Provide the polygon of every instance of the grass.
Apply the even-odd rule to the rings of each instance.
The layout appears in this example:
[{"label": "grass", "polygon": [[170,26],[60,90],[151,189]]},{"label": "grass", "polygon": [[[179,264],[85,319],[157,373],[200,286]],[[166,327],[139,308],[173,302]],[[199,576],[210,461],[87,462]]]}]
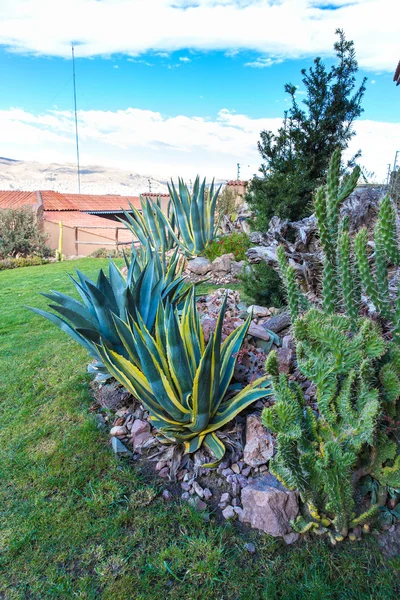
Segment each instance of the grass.
[{"label": "grass", "polygon": [[[209,524],[185,503],[172,506],[161,502],[159,482],[144,481],[135,469],[116,461],[109,447],[107,435],[99,431],[88,409],[91,403],[84,351],[48,322],[24,309],[24,305],[44,306],[46,301],[37,294],[53,289],[69,293],[73,288],[65,274],[76,266],[91,276],[108,261],[100,259],[82,259],[77,261],[14,270],[0,273],[0,556],[0,597],[7,600],[26,599],[170,599],[250,600],[296,599],[319,600],[397,598],[400,590],[398,576],[399,562],[382,557],[372,536],[356,544],[344,543],[335,549],[322,539],[290,548],[279,540],[250,532],[241,533],[235,525],[218,526],[212,515]],[[256,545],[256,554],[249,554],[244,546],[249,541]]]}]

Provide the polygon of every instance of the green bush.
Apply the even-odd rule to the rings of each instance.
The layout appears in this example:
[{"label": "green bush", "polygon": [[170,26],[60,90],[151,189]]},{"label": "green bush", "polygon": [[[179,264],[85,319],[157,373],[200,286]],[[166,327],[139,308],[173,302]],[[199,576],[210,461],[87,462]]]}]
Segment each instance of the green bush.
[{"label": "green bush", "polygon": [[285,303],[285,289],[278,273],[270,266],[264,262],[256,264],[248,264],[240,278],[243,284],[243,289],[246,295],[253,299],[256,304],[264,306],[282,307]]},{"label": "green bush", "polygon": [[33,256],[31,257],[10,258],[0,259],[0,271],[5,270],[23,267],[43,265],[41,264],[47,264],[49,261],[39,256]]},{"label": "green bush", "polygon": [[102,258],[100,259],[109,258],[122,258],[123,256],[123,252],[114,248],[113,249],[99,248],[95,250],[90,254],[90,257],[95,258]]},{"label": "green bush", "polygon": [[207,258],[212,261],[216,258],[226,254],[234,254],[236,261],[244,260],[246,256],[246,252],[251,246],[250,240],[247,234],[245,233],[234,232],[234,233],[220,237],[212,241],[207,248],[204,253]]},{"label": "green bush", "polygon": [[8,209],[0,211],[0,258],[5,258],[10,257],[15,258],[20,256],[25,257],[36,255],[43,257],[47,257],[52,256],[52,251],[46,244],[47,235],[40,231],[36,216],[30,206],[17,209]]}]

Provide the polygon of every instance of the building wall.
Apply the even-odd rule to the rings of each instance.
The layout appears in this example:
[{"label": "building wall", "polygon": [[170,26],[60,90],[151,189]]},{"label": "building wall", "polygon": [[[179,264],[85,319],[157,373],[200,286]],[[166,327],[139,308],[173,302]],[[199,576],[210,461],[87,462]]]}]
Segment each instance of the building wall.
[{"label": "building wall", "polygon": [[[78,229],[78,243],[76,243],[76,236],[75,227],[69,227],[63,224],[63,249],[62,251],[65,256],[86,256],[99,249],[104,248],[111,251],[116,249],[115,244],[112,244],[112,240]],[[44,230],[48,235],[47,243],[54,250],[58,248],[59,238],[59,227],[58,223],[51,222],[46,220],[43,222]],[[89,243],[82,243],[84,242],[91,242]]]},{"label": "building wall", "polygon": [[235,204],[238,205],[242,203],[243,203],[245,194],[246,194],[247,182],[243,182],[239,185],[227,183],[229,184],[226,185],[226,189],[232,192],[235,200]]}]

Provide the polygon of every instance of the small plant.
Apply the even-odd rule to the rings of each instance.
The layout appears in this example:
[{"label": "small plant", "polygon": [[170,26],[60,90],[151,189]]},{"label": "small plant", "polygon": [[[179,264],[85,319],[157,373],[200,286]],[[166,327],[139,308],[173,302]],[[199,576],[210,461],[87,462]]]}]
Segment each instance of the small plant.
[{"label": "small plant", "polygon": [[234,330],[221,345],[222,328],[226,305],[226,298],[221,308],[215,330],[206,346],[196,304],[195,291],[193,287],[186,298],[180,317],[177,310],[168,302],[159,305],[157,315],[154,334],[150,334],[142,318],[123,320],[115,317],[115,326],[129,358],[114,350],[104,338],[97,348],[111,375],[135,396],[139,398],[149,411],[152,422],[157,429],[161,440],[167,443],[183,443],[187,453],[195,452],[203,445],[214,454],[216,461],[204,466],[214,466],[223,458],[225,451],[224,445],[215,432],[231,420],[251,403],[270,394],[269,383],[263,376],[247,386],[234,396],[227,395],[239,351],[251,321],[250,315],[245,323]]},{"label": "small plant", "polygon": [[234,232],[232,234],[226,235],[215,239],[209,244],[204,253],[207,258],[212,261],[216,258],[229,253],[234,254],[236,261],[241,261],[245,259],[247,250],[251,247],[251,243],[249,237],[246,233]]},{"label": "small plant", "polygon": [[217,223],[221,223],[222,219],[226,217],[231,220],[231,219],[234,214],[236,209],[236,205],[235,196],[232,190],[225,187],[221,193],[219,194],[216,206],[216,211]]},{"label": "small plant", "polygon": [[0,259],[0,271],[4,270],[25,267],[34,266],[38,266],[43,264],[47,264],[49,261],[39,256],[34,256],[30,257],[10,258]]},{"label": "small plant", "polygon": [[284,286],[278,273],[269,265],[265,261],[255,264],[247,264],[240,278],[243,284],[243,288],[246,295],[253,299],[256,304],[264,306],[269,306],[280,307],[285,305],[286,295]]}]

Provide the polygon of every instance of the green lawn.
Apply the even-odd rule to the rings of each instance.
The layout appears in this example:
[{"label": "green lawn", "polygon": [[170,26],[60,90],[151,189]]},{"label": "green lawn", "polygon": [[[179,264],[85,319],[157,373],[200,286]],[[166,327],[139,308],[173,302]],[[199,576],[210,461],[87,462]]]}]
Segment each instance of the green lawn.
[{"label": "green lawn", "polygon": [[[87,359],[83,350],[48,322],[24,309],[23,305],[45,306],[45,299],[39,296],[39,291],[55,290],[70,292],[73,288],[65,274],[77,266],[90,276],[108,261],[96,259],[82,260],[0,272],[0,598],[15,599],[77,598],[82,599],[213,599],[303,599],[312,600],[397,598],[400,591],[398,574],[400,563],[381,557],[374,538],[334,548],[322,540],[293,547],[253,532],[243,534],[233,525],[217,526],[212,515],[209,524],[187,505],[165,505],[160,498],[158,483],[145,482],[133,469],[117,463],[109,447],[107,435],[98,431],[88,409],[91,403],[86,372]],[[246,550],[245,543],[251,541],[257,547],[254,556]]]}]

